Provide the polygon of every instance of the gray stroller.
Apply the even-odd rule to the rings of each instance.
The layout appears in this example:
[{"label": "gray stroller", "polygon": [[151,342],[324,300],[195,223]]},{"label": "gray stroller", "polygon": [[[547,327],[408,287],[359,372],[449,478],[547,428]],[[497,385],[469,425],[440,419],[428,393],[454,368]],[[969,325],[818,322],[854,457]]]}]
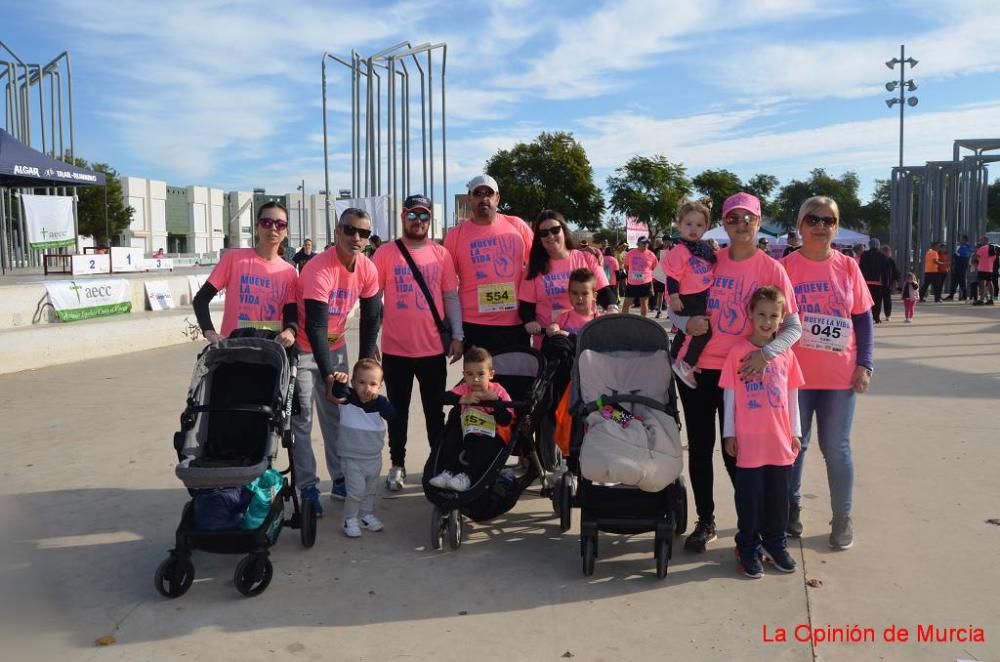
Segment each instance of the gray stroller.
[{"label": "gray stroller", "polygon": [[[158,592],[169,598],[181,597],[191,586],[195,573],[191,557],[194,550],[226,554],[244,554],[235,571],[234,584],[242,595],[257,596],[267,588],[274,573],[268,550],[276,541],[284,524],[300,530],[302,546],[309,548],[315,543],[316,515],[311,501],[300,502],[294,487],[294,464],[291,460],[293,440],[289,427],[295,379],[295,358],[273,340],[273,332],[250,329],[240,330],[216,346],[207,346],[198,357],[178,432],[173,436],[179,462],[174,470],[193,498],[186,504],[176,533],[175,546],[156,571],[154,583]],[[197,514],[200,496],[239,495],[246,485],[270,470],[281,446],[286,447],[290,459],[262,522],[252,528],[206,527]],[[284,518],[284,503],[291,500],[294,512],[290,518]]]}]

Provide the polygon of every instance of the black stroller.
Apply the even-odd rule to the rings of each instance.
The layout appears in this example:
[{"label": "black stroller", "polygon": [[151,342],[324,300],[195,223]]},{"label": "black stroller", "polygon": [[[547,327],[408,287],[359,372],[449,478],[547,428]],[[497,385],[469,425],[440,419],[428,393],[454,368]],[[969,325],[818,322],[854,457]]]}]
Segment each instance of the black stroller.
[{"label": "black stroller", "polygon": [[[664,328],[652,320],[628,314],[611,314],[588,323],[579,334],[571,385],[570,406],[574,421],[570,445],[569,472],[564,473],[552,496],[559,513],[561,529],[569,529],[572,506],[581,508],[581,551],[584,575],[592,576],[598,554],[598,531],[625,534],[655,532],[654,553],[657,577],[665,578],[674,536],[682,534],[687,526],[687,494],[682,476],[683,456],[669,353],[669,340]],[[619,418],[623,409],[636,417],[629,422]]]},{"label": "black stroller", "polygon": [[[245,597],[262,594],[272,579],[273,569],[268,550],[276,541],[284,524],[300,530],[302,546],[313,547],[316,534],[316,515],[311,501],[300,502],[294,487],[293,439],[289,428],[295,380],[295,358],[273,340],[274,332],[242,328],[216,346],[208,345],[198,357],[187,398],[187,405],[181,416],[181,428],[173,437],[179,460],[175,472],[194,497],[185,505],[176,533],[175,546],[154,574],[156,591],[169,598],[180,597],[191,587],[195,574],[191,556],[194,550],[226,554],[245,554],[234,572],[234,585]],[[271,469],[280,444],[287,449],[290,461],[261,524],[251,529],[231,528],[204,531],[197,520],[195,500],[210,489],[241,488]],[[287,520],[284,516],[284,501],[293,503],[293,514]]]},{"label": "black stroller", "polygon": [[[546,443],[537,432],[540,416],[550,404],[551,393],[545,361],[539,352],[526,348],[512,348],[497,352],[492,357],[496,381],[506,389],[514,401],[490,403],[496,406],[509,406],[514,412],[512,439],[493,458],[487,470],[465,491],[458,492],[433,486],[428,481],[441,472],[460,451],[462,437],[459,407],[454,407],[449,414],[442,439],[437,440],[424,468],[422,483],[425,495],[433,505],[430,523],[431,544],[434,549],[442,548],[446,536],[451,549],[459,549],[463,538],[466,517],[478,522],[486,522],[510,510],[527,487],[552,467],[542,458],[551,458],[552,450],[539,447]],[[510,454],[521,456],[522,462],[517,472],[503,471]]]}]

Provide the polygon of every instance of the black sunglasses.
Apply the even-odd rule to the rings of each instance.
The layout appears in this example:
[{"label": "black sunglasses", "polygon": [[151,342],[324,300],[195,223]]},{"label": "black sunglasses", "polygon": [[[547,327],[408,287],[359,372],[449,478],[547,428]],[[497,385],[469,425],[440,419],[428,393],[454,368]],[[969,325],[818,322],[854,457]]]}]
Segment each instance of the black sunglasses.
[{"label": "black sunglasses", "polygon": [[428,222],[430,219],[430,214],[426,212],[415,212],[411,211],[406,213],[405,217],[407,221],[414,222]]},{"label": "black sunglasses", "polygon": [[835,225],[838,219],[833,216],[820,216],[813,214],[807,214],[803,216],[803,221],[810,226],[815,227],[821,223],[826,227],[831,227]]},{"label": "black sunglasses", "polygon": [[544,238],[550,235],[555,236],[559,235],[562,231],[562,225],[557,225],[550,228],[537,230],[537,234],[540,238]]},{"label": "black sunglasses", "polygon": [[755,220],[755,216],[751,214],[742,214],[736,213],[727,215],[723,220],[726,225],[736,225],[741,223],[749,225]]},{"label": "black sunglasses", "polygon": [[274,229],[280,231],[286,229],[288,226],[288,222],[284,220],[274,219],[267,217],[261,217],[257,222],[259,226],[265,229]]},{"label": "black sunglasses", "polygon": [[350,237],[359,236],[363,239],[367,239],[372,235],[372,230],[359,228],[351,225],[343,224],[340,227],[345,234]]}]

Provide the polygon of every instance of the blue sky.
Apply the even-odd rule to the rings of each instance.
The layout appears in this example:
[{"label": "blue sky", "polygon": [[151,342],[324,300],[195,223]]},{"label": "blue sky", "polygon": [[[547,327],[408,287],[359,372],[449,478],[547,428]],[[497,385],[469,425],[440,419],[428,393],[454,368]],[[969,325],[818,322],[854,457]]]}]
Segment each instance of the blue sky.
[{"label": "blue sky", "polygon": [[[1000,1],[982,0],[886,2],[795,0],[668,2],[622,0],[609,2],[504,0],[459,3],[431,0],[388,2],[294,2],[201,0],[196,2],[0,1],[0,38],[25,61],[45,63],[65,49],[72,53],[78,154],[89,160],[109,162],[123,174],[239,190],[262,186],[275,193],[293,191],[303,177],[311,193],[322,188],[323,165],[319,70],[322,51],[369,54],[401,40],[448,42],[448,194],[461,192],[461,183],[480,171],[490,154],[545,131],[570,130],[588,151],[598,184],[633,155],[658,153],[686,165],[691,176],[708,168],[729,168],[745,179],[758,172],[773,173],[784,183],[820,166],[837,175],[850,168],[860,173],[865,197],[876,177],[885,178],[898,158],[898,110],[886,108],[884,83],[899,76],[884,66],[904,42],[919,64],[912,72],[921,104],[906,113],[906,163],[950,158],[954,138],[1000,137],[1000,52],[993,40],[1000,31]],[[330,79],[331,189],[349,188],[348,79],[333,66]]]}]

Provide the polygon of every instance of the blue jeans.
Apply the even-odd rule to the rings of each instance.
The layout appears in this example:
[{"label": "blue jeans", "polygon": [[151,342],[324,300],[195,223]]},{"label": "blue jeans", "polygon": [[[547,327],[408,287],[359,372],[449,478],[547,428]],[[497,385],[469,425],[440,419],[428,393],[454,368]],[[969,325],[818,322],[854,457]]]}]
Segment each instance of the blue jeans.
[{"label": "blue jeans", "polygon": [[855,409],[856,395],[853,390],[829,390],[799,389],[799,404],[802,433],[802,445],[801,450],[793,466],[790,484],[790,503],[799,506],[801,499],[801,487],[804,457],[810,441],[813,418],[815,413],[818,441],[826,464],[832,513],[834,517],[848,516],[851,512],[854,472],[850,441],[850,434]]}]

